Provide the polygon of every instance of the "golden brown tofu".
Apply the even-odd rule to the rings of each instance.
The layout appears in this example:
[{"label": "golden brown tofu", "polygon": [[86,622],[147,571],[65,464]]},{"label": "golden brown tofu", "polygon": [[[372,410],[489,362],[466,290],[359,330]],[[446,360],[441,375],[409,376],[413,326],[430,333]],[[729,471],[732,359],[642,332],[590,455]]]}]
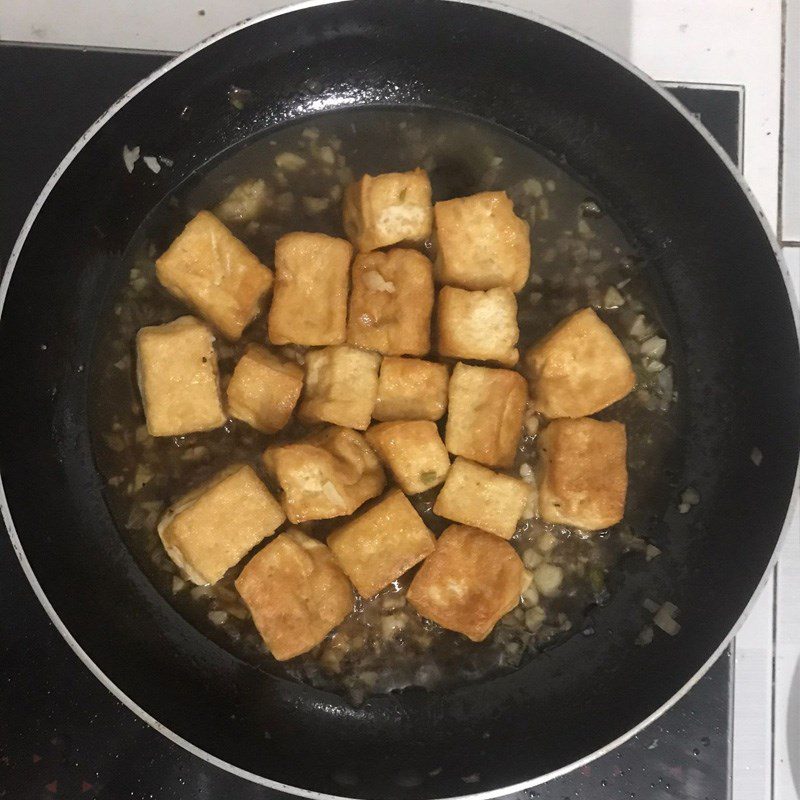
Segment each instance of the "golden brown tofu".
[{"label": "golden brown tofu", "polygon": [[272,535],[285,519],[282,509],[249,465],[237,464],[225,470],[172,504],[158,525],[158,532],[167,553],[187,578],[198,585],[214,584],[223,576],[227,570],[236,564],[255,546],[265,538]]},{"label": "golden brown tofu", "polygon": [[450,467],[449,455],[434,422],[425,420],[386,422],[374,425],[365,434],[367,440],[384,464],[391,472],[400,486],[406,494],[417,494],[440,484],[444,481]]},{"label": "golden brown tofu", "polygon": [[325,545],[297,529],[290,529],[268,544],[248,562],[236,580],[236,588],[250,611],[255,625],[274,657],[281,662],[309,651],[353,611],[354,596],[351,585]]},{"label": "golden brown tofu", "polygon": [[533,405],[536,410],[550,418],[570,417],[574,418],[591,415],[623,398],[634,388],[635,378],[630,359],[623,346],[608,326],[602,322],[593,309],[585,308],[574,313],[558,324],[551,332],[527,351],[524,361],[528,371]]},{"label": "golden brown tofu", "polygon": [[524,583],[522,562],[512,546],[497,536],[476,528],[459,525],[450,525],[437,540],[435,552],[426,559],[415,576],[407,592],[407,600],[421,616],[435,622],[444,628],[458,632],[477,642],[485,640],[501,617],[517,606]]},{"label": "golden brown tofu", "polygon": [[400,490],[392,490],[374,506],[330,534],[327,541],[335,557],[362,597],[370,598],[387,586],[428,555],[433,552],[436,540],[406,497]]},{"label": "golden brown tofu", "polygon": [[227,388],[228,411],[232,416],[245,422],[260,431],[270,434],[282,429],[289,421],[302,389],[304,372],[296,363],[282,360],[260,345],[250,344],[236,365]]},{"label": "golden brown tofu", "polygon": [[306,376],[305,391],[299,410],[299,418],[306,423],[326,422],[365,431],[370,423],[372,412],[376,402],[378,386],[378,374],[381,358],[379,354],[365,351],[345,345],[339,345],[309,352],[306,356]]},{"label": "golden brown tofu", "polygon": [[318,233],[294,232],[281,237],[276,244],[275,253],[276,278],[273,299],[268,318],[268,333],[271,343],[280,345],[291,343],[309,346],[339,344],[345,342],[349,272],[352,248],[347,241]]},{"label": "golden brown tofu", "polygon": [[282,504],[288,518],[293,523],[332,518],[351,514],[367,500],[380,494],[385,485],[384,473],[376,455],[361,434],[345,428],[331,427],[297,442],[269,447],[262,457],[269,474],[275,479],[282,489]]},{"label": "golden brown tofu", "polygon": [[352,269],[352,290],[350,295],[347,340],[352,345],[390,355],[425,355],[430,349],[430,322],[434,299],[434,289],[431,262],[418,251],[396,248],[386,252],[375,252],[356,256]]},{"label": "golden brown tofu", "polygon": [[492,191],[435,203],[434,211],[438,242],[438,256],[435,264],[436,278],[441,283],[473,290],[484,290],[497,287],[506,287],[515,292],[519,292],[528,280],[531,255],[528,223],[515,215],[512,202],[504,191]]},{"label": "golden brown tofu", "polygon": [[514,534],[532,493],[532,487],[519,479],[493,471],[483,466],[459,457],[455,460],[433,507],[433,511],[440,516],[464,524],[482,529],[509,540]]},{"label": "golden brown tofu", "polygon": [[518,362],[519,354],[516,345],[519,338],[516,298],[510,289],[500,287],[484,291],[471,291],[445,286],[439,292],[437,312],[438,352],[443,356],[471,360],[494,361],[506,366],[513,366]]},{"label": "golden brown tofu", "polygon": [[539,491],[539,516],[547,522],[573,526],[587,530],[600,530],[615,524],[623,518],[627,490],[626,439],[625,426],[618,422],[603,422],[588,418],[554,420],[540,433],[537,441],[539,456],[536,471],[536,478]]},{"label": "golden brown tofu", "polygon": [[141,328],[137,334],[137,377],[144,408],[148,432],[153,436],[179,436],[187,433],[211,430],[224,424],[227,418],[222,407],[216,354],[213,346],[214,336],[208,327],[194,317],[184,316],[166,324]]},{"label": "golden brown tofu", "polygon": [[466,365],[459,362],[454,368],[449,385],[449,407],[445,439],[449,452],[489,466],[507,468],[513,464],[521,434],[527,399],[526,381],[519,373],[508,370]]},{"label": "golden brown tofu", "polygon": [[359,251],[366,252],[403,242],[410,243],[420,243],[431,235],[433,216],[431,201],[431,186],[426,172],[420,168],[406,173],[388,173],[376,176],[364,175],[362,179],[350,185],[345,193],[344,212],[344,226],[349,238]]},{"label": "golden brown tofu", "polygon": [[443,416],[447,407],[447,399],[449,376],[445,365],[412,358],[402,358],[386,356],[382,361],[379,377],[377,401],[373,412],[374,418],[382,421],[424,419],[436,421]]},{"label": "golden brown tofu", "polygon": [[273,273],[210,212],[201,211],[190,221],[164,254],[156,260],[156,272],[159,281],[168,291],[194,309],[230,340],[239,340],[244,329],[259,313],[263,300],[273,283]]}]

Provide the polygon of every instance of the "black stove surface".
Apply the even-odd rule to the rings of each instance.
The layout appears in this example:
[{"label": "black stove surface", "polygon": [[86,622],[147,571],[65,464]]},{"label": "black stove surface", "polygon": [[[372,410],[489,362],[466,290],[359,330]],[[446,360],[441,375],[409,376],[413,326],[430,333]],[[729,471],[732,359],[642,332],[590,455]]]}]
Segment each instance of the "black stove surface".
[{"label": "black stove surface", "polygon": [[[62,798],[190,800],[276,800],[285,796],[238,778],[188,753],[159,734],[115,699],[88,671],[53,626],[28,585],[7,536],[0,534],[0,799],[31,800]],[[166,55],[128,52],[0,44],[0,262],[4,266],[27,212],[50,174],[71,145],[115,98],[166,60]],[[602,800],[679,798],[689,800],[725,800],[729,795],[731,657],[728,650],[695,687],[657,722],[613,752],[561,778],[520,794],[521,798]],[[736,162],[739,153],[741,94],[737,87],[668,87],[700,118]]]}]

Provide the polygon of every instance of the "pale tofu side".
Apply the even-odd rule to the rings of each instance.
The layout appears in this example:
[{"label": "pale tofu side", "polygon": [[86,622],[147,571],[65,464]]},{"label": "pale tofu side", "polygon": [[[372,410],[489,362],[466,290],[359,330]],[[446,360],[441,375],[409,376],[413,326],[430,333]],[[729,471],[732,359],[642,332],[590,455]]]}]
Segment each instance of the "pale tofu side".
[{"label": "pale tofu side", "polygon": [[532,487],[521,480],[492,470],[460,457],[454,462],[433,507],[433,512],[447,519],[484,530],[509,540],[514,534],[533,491]]},{"label": "pale tofu side", "polygon": [[169,292],[193,308],[227,338],[234,341],[240,338],[244,329],[260,312],[263,300],[273,283],[273,273],[210,212],[201,211],[189,222],[163,255],[156,260],[156,273],[159,281]]},{"label": "pale tofu side", "polygon": [[446,365],[413,358],[403,358],[387,356],[383,358],[380,370],[377,399],[373,414],[374,418],[383,421],[425,419],[435,421],[443,416],[447,407],[449,375]]},{"label": "pale tofu side", "polygon": [[431,200],[431,186],[427,174],[423,169],[418,168],[412,171],[403,173],[387,173],[376,176],[365,175],[358,181],[351,184],[345,194],[343,221],[347,235],[359,252],[366,252],[400,243],[420,243],[430,237],[433,223],[433,210]]},{"label": "pale tofu side", "polygon": [[546,336],[527,351],[524,360],[529,376],[532,401],[535,409],[551,419],[566,417],[576,418],[591,415],[620,400],[634,389],[635,377],[630,359],[621,342],[591,308],[584,308],[574,313],[562,321]]},{"label": "pale tofu side", "polygon": [[348,344],[390,355],[426,355],[430,349],[430,325],[434,299],[434,287],[431,263],[425,256],[414,250],[395,248],[387,252],[373,252],[356,256],[352,268],[352,290],[350,295],[347,337]]},{"label": "pale tofu side", "polygon": [[261,541],[275,532],[285,519],[284,511],[250,466],[239,464],[222,471],[207,482],[172,504],[159,523],[158,532],[167,553],[190,581],[199,585],[214,584]]},{"label": "pale tofu side", "polygon": [[508,468],[512,466],[521,434],[527,399],[526,381],[519,373],[509,370],[467,365],[460,362],[455,365],[449,384],[449,406],[445,437],[445,441],[449,452],[492,467]]},{"label": "pale tofu side", "polygon": [[194,317],[185,316],[163,325],[145,327],[139,330],[136,337],[137,357],[137,377],[145,414],[147,429],[151,436],[180,436],[188,433],[212,430],[225,424],[227,418],[222,406],[216,353],[213,346],[214,336],[209,328]]},{"label": "pale tofu side", "polygon": [[327,542],[337,561],[348,576],[361,596],[365,598],[372,597],[430,554],[435,548],[436,539],[403,493],[398,489],[388,492],[376,505],[336,530],[328,536]]},{"label": "pale tofu side", "polygon": [[369,427],[378,392],[378,373],[382,357],[377,353],[369,352],[345,345],[339,345],[308,352],[306,356],[306,368],[305,391],[298,412],[299,418],[306,423],[326,422],[363,431]]},{"label": "pale tofu side", "polygon": [[626,451],[627,447],[625,426],[618,422],[603,422],[588,418],[576,419],[560,419],[550,422],[539,435],[537,442],[539,457],[536,470],[536,478],[539,491],[539,516],[547,522],[568,525],[588,530],[601,530],[621,521],[624,513],[628,479],[626,463]]},{"label": "pale tofu side", "polygon": [[289,421],[302,390],[304,371],[299,365],[280,359],[264,347],[251,343],[236,365],[226,391],[228,410],[232,416],[245,422],[260,431],[270,434],[282,429]]},{"label": "pale tofu side", "polygon": [[439,252],[435,264],[435,272],[438,282],[473,290],[483,290],[503,286],[517,293],[526,284],[530,267],[531,253],[528,223],[514,214],[513,203],[504,191],[492,191],[435,203],[434,210]]},{"label": "pale tofu side", "polygon": [[446,286],[439,290],[437,310],[438,353],[443,356],[470,360],[493,361],[506,366],[514,366],[520,358],[516,347],[519,337],[516,298],[511,290],[504,287],[495,288],[484,291],[472,291]]},{"label": "pale tofu side", "polygon": [[292,523],[332,518],[351,514],[367,500],[380,494],[385,487],[385,476],[377,456],[361,434],[347,428],[331,427],[310,436],[298,442],[268,447],[262,458],[269,475],[280,485],[282,491],[281,502],[287,516]]},{"label": "pale tofu side", "polygon": [[276,276],[272,302],[268,318],[268,337],[273,344],[294,344],[313,346],[340,344],[345,341],[350,262],[352,255],[352,246],[345,240],[318,233],[295,232],[280,237],[275,248],[275,266]]},{"label": "pale tofu side", "polygon": [[367,440],[387,468],[391,471],[397,482],[406,494],[418,494],[439,485],[444,481],[450,468],[450,462],[448,452],[434,422],[424,420],[379,423],[368,429],[365,435]]},{"label": "pale tofu side", "polygon": [[407,599],[420,615],[447,629],[458,632],[477,642],[483,641],[502,617],[517,605],[525,582],[523,564],[513,547],[497,536],[477,528],[451,524],[437,539],[435,552],[426,559],[415,576],[407,592]]},{"label": "pale tofu side", "polygon": [[248,562],[236,580],[236,588],[250,611],[255,625],[275,659],[283,661],[305,653],[319,643],[353,611],[354,595],[350,583],[325,545],[297,529],[290,529],[268,544]]}]

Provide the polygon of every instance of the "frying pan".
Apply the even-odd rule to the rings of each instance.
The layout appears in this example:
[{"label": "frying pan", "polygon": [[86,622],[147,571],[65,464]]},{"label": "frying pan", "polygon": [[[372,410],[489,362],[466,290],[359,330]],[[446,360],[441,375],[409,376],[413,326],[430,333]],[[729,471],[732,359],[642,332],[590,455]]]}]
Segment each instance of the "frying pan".
[{"label": "frying pan", "polygon": [[[752,197],[718,146],[653,83],[608,53],[550,25],[485,7],[421,0],[356,2],[298,7],[244,23],[177,58],[127,94],[82,137],[51,178],[25,224],[5,274],[0,335],[2,362],[0,442],[5,521],[28,578],[60,631],[92,671],[137,714],[186,748],[242,776],[291,793],[367,798],[489,796],[531,785],[578,765],[633,733],[687,691],[725,646],[773,561],[792,493],[798,461],[800,388],[797,330],[776,245]],[[201,635],[154,590],[121,540],[107,509],[91,450],[87,416],[92,353],[104,300],[123,280],[122,251],[151,208],[212,157],[272,127],[338,109],[365,106],[430,107],[480,118],[509,130],[560,161],[599,197],[641,252],[671,342],[680,401],[679,444],[664,475],[666,500],[653,510],[648,534],[665,553],[651,563],[630,558],[615,574],[612,601],[592,611],[593,637],[574,636],[508,675],[441,694],[409,689],[353,707],[339,697],[248,666]],[[644,595],[672,600],[682,611],[678,637],[657,636],[648,648],[634,645]],[[136,144],[175,163],[157,174],[124,169],[122,147]],[[703,501],[688,514],[678,514],[677,499],[685,486],[696,487]],[[249,88],[253,100],[238,110],[228,101],[231,86]]]}]

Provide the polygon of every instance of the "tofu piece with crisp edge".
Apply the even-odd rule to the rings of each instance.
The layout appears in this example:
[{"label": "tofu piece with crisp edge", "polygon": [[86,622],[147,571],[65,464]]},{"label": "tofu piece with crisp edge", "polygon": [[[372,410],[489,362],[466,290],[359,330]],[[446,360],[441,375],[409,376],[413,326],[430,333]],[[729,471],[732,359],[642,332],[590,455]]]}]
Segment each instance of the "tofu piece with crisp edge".
[{"label": "tofu piece with crisp edge", "polygon": [[272,535],[285,520],[285,516],[279,504],[249,465],[237,464],[219,473],[211,479],[172,504],[158,524],[158,532],[167,553],[187,578],[197,585],[215,584],[232,567],[265,538]]},{"label": "tofu piece with crisp edge", "polygon": [[235,341],[240,338],[244,329],[260,312],[265,297],[273,283],[273,273],[210,212],[201,211],[189,222],[163,255],[156,260],[156,272],[158,280],[173,295],[187,304],[230,340]]},{"label": "tofu piece with crisp edge", "polygon": [[484,530],[509,540],[514,534],[533,491],[532,487],[521,480],[505,474],[495,472],[481,465],[460,457],[454,462],[433,507],[433,512],[447,519]]},{"label": "tofu piece with crisp edge", "polygon": [[518,293],[527,282],[531,257],[529,225],[515,214],[512,202],[504,191],[488,191],[470,196],[437,202],[434,209],[438,246],[438,255],[434,265],[437,282],[472,290],[484,290],[502,286]]},{"label": "tofu piece with crisp edge", "polygon": [[280,661],[288,660],[309,651],[321,641],[353,611],[354,595],[350,582],[336,563],[329,549],[323,543],[294,528],[281,534],[256,554],[246,565],[236,580],[236,588],[250,611],[255,625],[274,658]]},{"label": "tofu piece with crisp edge", "polygon": [[337,561],[363,598],[371,598],[433,552],[436,539],[401,490],[393,490],[368,510],[330,534],[326,540]]},{"label": "tofu piece with crisp edge", "polygon": [[524,360],[529,377],[532,402],[535,410],[552,419],[566,417],[576,418],[591,415],[613,404],[631,392],[635,384],[635,378],[630,359],[622,344],[612,331],[591,308],[584,308],[572,314],[562,321],[548,334],[527,351]]},{"label": "tofu piece with crisp edge", "polygon": [[435,423],[427,420],[381,422],[368,429],[365,435],[367,440],[384,464],[391,472],[397,482],[406,494],[418,494],[439,485],[444,481],[450,467],[449,455]]},{"label": "tofu piece with crisp edge", "polygon": [[519,373],[509,370],[467,365],[460,362],[455,365],[449,384],[449,406],[445,437],[445,441],[449,452],[492,467],[510,468],[513,464],[521,434],[527,399],[526,381]]},{"label": "tofu piece with crisp edge", "polygon": [[293,344],[312,346],[340,344],[345,342],[350,261],[352,256],[352,246],[345,240],[318,233],[294,232],[280,237],[275,248],[275,266],[276,276],[273,299],[268,318],[268,338],[275,345]]},{"label": "tofu piece with crisp edge", "polygon": [[221,403],[217,359],[213,344],[214,336],[209,327],[192,316],[183,316],[167,324],[145,327],[139,330],[136,338],[138,383],[143,404],[148,432],[153,436],[180,436],[188,433],[212,430],[225,424],[227,418]]},{"label": "tofu piece with crisp edge", "polygon": [[412,581],[407,593],[407,600],[421,616],[434,622],[444,628],[458,632],[477,642],[483,641],[491,632],[498,621],[518,604],[524,586],[529,582],[525,580],[523,564],[513,547],[497,536],[477,528],[451,524],[437,539],[435,552],[425,560]]},{"label": "tofu piece with crisp edge", "polygon": [[401,173],[387,173],[376,176],[365,175],[358,181],[351,184],[345,194],[343,221],[348,238],[361,253],[401,243],[420,243],[430,237],[433,223],[433,210],[431,200],[431,186],[426,172],[418,168],[412,171]]},{"label": "tofu piece with crisp edge", "polygon": [[382,361],[379,375],[378,392],[373,417],[381,421],[425,419],[435,421],[443,416],[447,407],[449,374],[446,365],[413,358],[404,358],[385,356]]},{"label": "tofu piece with crisp edge", "polygon": [[544,521],[591,530],[605,529],[621,521],[624,513],[628,479],[626,461],[627,442],[625,426],[617,421],[603,422],[589,418],[565,419],[551,421],[538,436],[537,443],[539,457],[535,471],[538,490],[539,515]]},{"label": "tofu piece with crisp edge", "polygon": [[268,447],[263,455],[263,461],[268,473],[280,486],[282,491],[281,502],[287,516],[292,523],[332,518],[351,514],[367,500],[380,494],[385,486],[385,476],[377,456],[361,434],[347,428],[331,427],[296,442]]}]

